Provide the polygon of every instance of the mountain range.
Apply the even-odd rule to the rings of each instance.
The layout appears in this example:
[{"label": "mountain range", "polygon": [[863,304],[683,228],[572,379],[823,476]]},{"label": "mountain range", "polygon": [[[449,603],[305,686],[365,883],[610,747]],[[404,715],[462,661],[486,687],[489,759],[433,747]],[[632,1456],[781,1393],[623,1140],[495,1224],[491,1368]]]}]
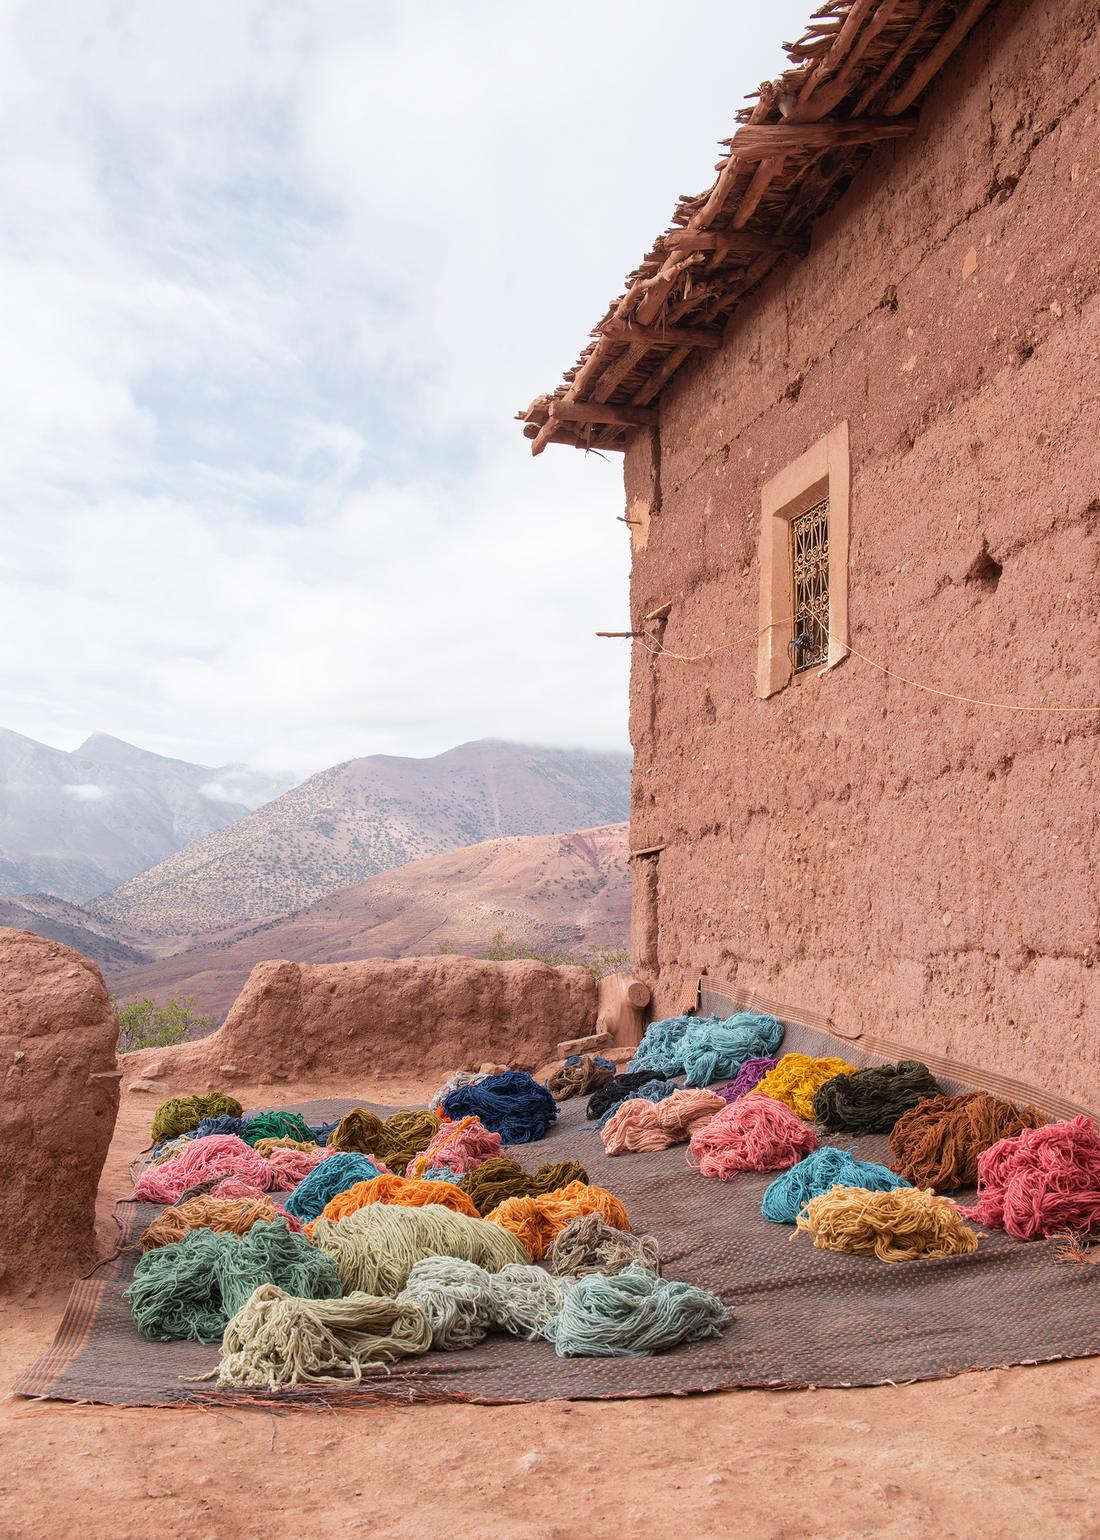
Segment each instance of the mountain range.
[{"label": "mountain range", "polygon": [[488,739],[467,743],[433,757],[421,759],[384,755],[354,759],[323,771],[238,820],[203,835],[99,897],[89,907],[100,922],[153,936],[190,936],[291,914],[383,871],[484,841],[526,834],[560,834],[624,821],[629,811],[629,756],[623,753],[552,749]]}]

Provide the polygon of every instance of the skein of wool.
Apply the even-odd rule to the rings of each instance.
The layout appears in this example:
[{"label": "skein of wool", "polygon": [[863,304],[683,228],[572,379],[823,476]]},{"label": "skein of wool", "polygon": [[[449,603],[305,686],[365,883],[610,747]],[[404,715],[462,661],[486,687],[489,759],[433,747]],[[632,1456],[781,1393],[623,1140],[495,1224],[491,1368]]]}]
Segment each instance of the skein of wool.
[{"label": "skein of wool", "polygon": [[327,1148],[311,1145],[304,1149],[286,1148],[275,1148],[267,1158],[272,1174],[269,1186],[273,1189],[288,1191],[294,1188],[318,1165],[332,1157],[334,1153]]},{"label": "skein of wool", "polygon": [[577,1216],[598,1212],[612,1225],[628,1231],[631,1227],[625,1207],[615,1195],[601,1187],[574,1181],[562,1189],[533,1197],[508,1198],[491,1211],[486,1222],[500,1227],[515,1236],[533,1261],[541,1260],[565,1226]]},{"label": "skein of wool", "polygon": [[513,1145],[542,1139],[558,1115],[558,1108],[551,1094],[525,1071],[507,1071],[501,1074],[488,1076],[477,1085],[464,1087],[450,1093],[443,1102],[445,1117],[454,1120],[470,1115],[477,1115],[485,1127],[500,1134],[505,1144]]},{"label": "skein of wool", "polygon": [[290,1230],[284,1220],[269,1223],[259,1220],[243,1236],[204,1228],[189,1230],[180,1241],[148,1251],[140,1260],[126,1295],[137,1330],[147,1338],[160,1341],[183,1339],[210,1341],[220,1336],[228,1320],[260,1284],[274,1282],[299,1296],[335,1298],[341,1293],[340,1279],[333,1261]]},{"label": "skein of wool", "polygon": [[655,1273],[660,1271],[658,1238],[652,1235],[637,1235],[608,1224],[598,1212],[572,1219],[554,1240],[550,1253],[550,1266],[555,1276],[574,1279],[596,1274],[615,1275],[633,1262]]},{"label": "skein of wool", "polygon": [[332,1151],[327,1160],[318,1164],[304,1177],[285,1200],[287,1212],[304,1221],[317,1218],[331,1199],[360,1182],[368,1181],[382,1173],[387,1168],[357,1152],[342,1152]]},{"label": "skein of wool", "polygon": [[218,1115],[204,1117],[188,1137],[195,1138],[204,1137],[214,1134],[232,1134],[241,1135],[246,1121],[243,1116],[235,1116],[223,1113]]},{"label": "skein of wool", "polygon": [[716,1080],[725,1080],[735,1076],[748,1059],[773,1055],[784,1035],[784,1027],[775,1017],[746,1010],[725,1019],[710,1019],[693,1023],[681,1037],[679,1048],[687,1086],[705,1086]]},{"label": "skein of wool", "polygon": [[306,1143],[313,1144],[312,1131],[298,1113],[269,1110],[257,1114],[247,1119],[241,1135],[245,1142],[255,1146],[259,1139],[287,1137]]},{"label": "skein of wool", "polygon": [[601,1139],[607,1155],[646,1151],[659,1151],[689,1139],[692,1133],[727,1105],[721,1097],[702,1089],[681,1089],[656,1104],[640,1099],[632,1099],[620,1104],[601,1131]]},{"label": "skein of wool", "polygon": [[406,1285],[398,1300],[410,1299],[422,1308],[431,1328],[433,1348],[453,1352],[478,1345],[492,1329],[533,1340],[540,1336],[547,1321],[560,1310],[564,1293],[562,1284],[542,1269],[526,1263],[511,1263],[492,1274],[473,1262],[434,1255],[417,1262],[410,1271]]},{"label": "skein of wool", "polygon": [[795,1219],[796,1231],[810,1233],[815,1247],[866,1256],[875,1256],[886,1262],[969,1254],[978,1249],[979,1235],[964,1224],[958,1210],[950,1200],[936,1195],[932,1190],[907,1187],[881,1192],[869,1192],[862,1188],[836,1186],[810,1201]]},{"label": "skein of wool", "polygon": [[480,1216],[485,1217],[502,1202],[511,1197],[531,1197],[560,1189],[575,1181],[588,1183],[588,1174],[577,1162],[543,1163],[531,1174],[510,1157],[495,1157],[483,1163],[473,1171],[463,1176],[459,1185],[474,1204]]},{"label": "skein of wool", "polygon": [[312,1152],[320,1148],[315,1141],[303,1141],[285,1137],[278,1138],[264,1138],[254,1141],[253,1146],[259,1154],[265,1158],[270,1158],[272,1151],[278,1148]]},{"label": "skein of wool", "polygon": [[837,1186],[862,1189],[873,1192],[889,1191],[910,1186],[908,1182],[881,1164],[856,1160],[854,1150],[844,1151],[828,1145],[820,1147],[775,1178],[766,1188],[761,1204],[762,1216],[770,1222],[792,1224],[806,1203]]},{"label": "skein of wool", "polygon": [[739,1172],[778,1170],[792,1165],[816,1148],[817,1136],[787,1106],[754,1092],[723,1108],[692,1136],[687,1156],[688,1163],[698,1168],[703,1176],[728,1180]]},{"label": "skein of wool", "polygon": [[468,1086],[478,1084],[487,1077],[481,1072],[457,1071],[429,1098],[428,1107],[435,1112],[440,1112],[447,1097],[452,1091]]},{"label": "skein of wool", "polygon": [[634,1092],[618,1101],[608,1110],[595,1120],[593,1132],[602,1133],[608,1123],[626,1103],[636,1101],[657,1104],[669,1098],[681,1088],[673,1081],[661,1079],[654,1079],[642,1085]]},{"label": "skein of wool", "polygon": [[437,1181],[448,1182],[458,1186],[461,1180],[460,1174],[445,1166],[436,1167],[432,1166],[417,1178],[424,1181]]},{"label": "skein of wool", "polygon": [[412,1300],[398,1301],[357,1292],[340,1299],[302,1299],[271,1283],[259,1286],[225,1327],[217,1376],[219,1386],[276,1390],[295,1385],[329,1383],[348,1378],[359,1381],[368,1364],[389,1364],[403,1357],[425,1353],[431,1345],[431,1329],[421,1309]]},{"label": "skein of wool", "polygon": [[146,1169],[138,1178],[134,1192],[135,1198],[165,1204],[177,1202],[188,1189],[199,1183],[231,1176],[243,1177],[260,1193],[269,1190],[276,1174],[270,1165],[239,1137],[232,1135],[214,1135],[189,1142],[181,1152],[163,1163]]},{"label": "skein of wool", "polygon": [[780,1058],[776,1066],[764,1076],[750,1095],[763,1095],[782,1103],[807,1122],[814,1119],[814,1095],[818,1088],[838,1075],[849,1075],[855,1073],[855,1067],[836,1057],[816,1057],[799,1053],[788,1053]]},{"label": "skein of wool", "polygon": [[195,1133],[186,1133],[175,1137],[153,1146],[150,1153],[149,1164],[154,1165],[159,1165],[179,1154],[189,1146],[195,1139]]},{"label": "skein of wool", "polygon": [[767,1073],[778,1064],[779,1060],[773,1056],[764,1056],[746,1060],[738,1071],[734,1079],[723,1084],[711,1088],[727,1102],[731,1103],[755,1088]]},{"label": "skein of wool", "polygon": [[393,1172],[403,1174],[408,1162],[428,1145],[440,1128],[440,1119],[432,1113],[423,1111],[404,1111],[395,1113],[384,1121],[366,1109],[357,1108],[346,1114],[329,1136],[327,1147],[334,1150],[358,1152],[383,1160]]},{"label": "skein of wool", "polygon": [[[680,1044],[684,1034],[689,1027],[697,1023],[698,1018],[687,1016],[678,1016],[651,1022],[646,1028],[641,1041],[628,1065],[628,1072],[635,1073],[647,1071],[656,1072],[667,1078],[682,1074],[684,1068],[680,1052]],[[709,1021],[718,1018],[705,1018]]]},{"label": "skein of wool", "polygon": [[978,1156],[978,1196],[975,1205],[961,1209],[964,1216],[997,1228],[1020,1240],[1030,1240],[1064,1231],[1086,1234],[1100,1227],[1100,1130],[1083,1113],[1070,1120],[1022,1130],[1018,1135],[998,1142]]},{"label": "skein of wool", "polygon": [[1015,1137],[1026,1128],[1037,1128],[1047,1120],[1036,1108],[1020,1107],[981,1091],[950,1096],[937,1096],[917,1105],[899,1118],[889,1136],[889,1148],[894,1167],[915,1185],[943,1192],[974,1184],[977,1180],[980,1154],[1002,1139]]},{"label": "skein of wool", "polygon": [[811,1099],[814,1119],[829,1131],[857,1134],[888,1133],[902,1114],[922,1101],[941,1095],[941,1088],[926,1065],[918,1061],[898,1061],[897,1063],[861,1068],[850,1074],[842,1073],[820,1085]]},{"label": "skein of wool", "polygon": [[644,1356],[667,1350],[680,1344],[718,1335],[732,1317],[732,1313],[715,1295],[687,1283],[666,1280],[633,1263],[612,1277],[595,1273],[582,1278],[566,1290],[560,1313],[548,1322],[543,1333],[555,1345],[558,1356]]},{"label": "skein of wool", "polygon": [[408,1165],[406,1174],[411,1177],[422,1177],[430,1168],[446,1166],[454,1175],[463,1175],[488,1159],[500,1155],[502,1142],[500,1134],[486,1129],[478,1117],[468,1116],[455,1123],[444,1121],[426,1147],[418,1153]]},{"label": "skein of wool", "polygon": [[339,1119],[310,1126],[312,1139],[319,1145],[327,1145],[331,1134],[338,1127]]},{"label": "skein of wool", "polygon": [[186,1133],[198,1127],[204,1118],[225,1114],[239,1118],[243,1110],[240,1103],[223,1091],[215,1090],[207,1095],[176,1097],[163,1102],[155,1113],[152,1121],[151,1138],[154,1144]]},{"label": "skein of wool", "polygon": [[558,1103],[579,1095],[588,1095],[614,1078],[617,1068],[611,1059],[586,1054],[569,1056],[551,1075],[546,1082],[548,1089]]},{"label": "skein of wool", "polygon": [[500,1227],[480,1219],[472,1219],[438,1205],[414,1208],[374,1203],[337,1222],[320,1219],[314,1225],[312,1243],[334,1261],[345,1291],[361,1290],[374,1295],[396,1296],[405,1286],[413,1264],[427,1256],[455,1257],[477,1263],[492,1273],[511,1262],[530,1262],[530,1257],[515,1236]]},{"label": "skein of wool", "polygon": [[[478,1217],[476,1208],[466,1193],[456,1186],[443,1182],[427,1182],[388,1173],[357,1183],[333,1196],[319,1217],[324,1220],[335,1221],[343,1219],[366,1205],[380,1203],[414,1207],[436,1204],[473,1218]],[[307,1234],[312,1233],[307,1225]]]},{"label": "skein of wool", "polygon": [[546,1323],[561,1311],[566,1285],[541,1267],[527,1263],[509,1263],[492,1276],[493,1328],[527,1340],[541,1339]]},{"label": "skein of wool", "polygon": [[[255,1200],[218,1199],[208,1195],[192,1198],[178,1205],[165,1209],[145,1230],[140,1239],[140,1247],[143,1252],[180,1241],[192,1229],[207,1228],[217,1232],[230,1231],[241,1236],[260,1220],[272,1223],[281,1215],[270,1197],[264,1196]],[[292,1219],[288,1222],[292,1229],[299,1228],[299,1221]]]},{"label": "skein of wool", "polygon": [[643,1070],[617,1075],[593,1093],[587,1105],[586,1116],[590,1121],[601,1118],[613,1110],[623,1101],[637,1095],[641,1088],[649,1084],[671,1084],[663,1074],[653,1070]]}]

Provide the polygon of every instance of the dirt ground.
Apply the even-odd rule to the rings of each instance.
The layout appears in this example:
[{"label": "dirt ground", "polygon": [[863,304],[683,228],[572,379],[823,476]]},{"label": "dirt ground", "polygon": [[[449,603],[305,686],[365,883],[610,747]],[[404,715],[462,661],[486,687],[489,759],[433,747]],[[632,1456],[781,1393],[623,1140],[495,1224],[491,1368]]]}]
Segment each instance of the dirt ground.
[{"label": "dirt ground", "polygon": [[[1100,1362],[1091,1360],[962,1376],[942,1382],[844,1391],[744,1391],[686,1398],[488,1408],[466,1405],[330,1412],[118,1409],[5,1399],[0,1404],[0,1535],[6,1540],[144,1540],[151,1534],[195,1540],[268,1540],[273,1532],[410,1537],[441,1533],[458,1540],[564,1540],[579,1533],[718,1536],[737,1528],[753,1540],[808,1536],[1004,1540],[1100,1537]],[[0,1373],[5,1384],[49,1344],[65,1299],[61,1292],[0,1310]],[[155,1096],[126,1091],[100,1193],[100,1248],[112,1249],[111,1205],[128,1191],[127,1166],[144,1144]],[[392,1104],[422,1099],[430,1087],[394,1082],[372,1088],[372,1098]],[[356,1093],[345,1086],[279,1086],[278,1102]],[[269,1089],[240,1092],[246,1102],[272,1101]]]}]

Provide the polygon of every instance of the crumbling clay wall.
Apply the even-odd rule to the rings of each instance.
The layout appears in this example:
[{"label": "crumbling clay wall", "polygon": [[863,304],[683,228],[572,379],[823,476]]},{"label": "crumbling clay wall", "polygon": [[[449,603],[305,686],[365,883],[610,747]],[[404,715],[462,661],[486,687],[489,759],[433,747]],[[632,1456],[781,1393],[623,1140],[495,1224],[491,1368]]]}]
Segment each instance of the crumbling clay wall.
[{"label": "crumbling clay wall", "polygon": [[553,1056],[558,1040],[591,1034],[597,1015],[597,985],[590,970],[525,961],[499,963],[448,955],[323,964],[270,961],[255,967],[221,1028],[208,1038],[169,1050],[149,1050],[127,1056],[127,1076],[166,1079],[195,1091],[240,1080],[254,1085],[285,1080],[361,1078],[365,1095],[374,1076],[432,1076],[489,1062],[521,1067],[540,1065]]},{"label": "crumbling clay wall", "polygon": [[814,232],[810,256],[784,265],[732,322],[722,351],[697,355],[663,393],[658,444],[640,432],[627,455],[627,503],[652,515],[633,557],[632,623],[671,600],[663,645],[681,654],[727,649],[695,665],[634,651],[632,848],[666,847],[635,865],[635,967],[657,985],[657,1008],[673,1006],[686,973],[702,969],[870,1031],[984,1064],[1094,1105],[1100,1058],[1099,718],[998,710],[920,692],[854,657],[766,700],[755,694],[761,486],[844,419],[851,452],[850,633],[854,647],[896,671],[953,693],[1015,703],[1090,704],[1100,701],[1100,308],[1096,211],[1100,188],[1100,25],[1094,3],[1001,0],[958,52],[923,103],[915,137],[880,149]]},{"label": "crumbling clay wall", "polygon": [[98,968],[74,950],[23,931],[0,927],[0,1054],[4,1083],[0,1104],[0,1159],[5,1177],[0,1185],[0,1291],[29,1292],[39,1285],[67,1282],[86,1270],[93,1260],[96,1189],[115,1125],[119,1096],[119,1075],[116,1063],[117,1019]]}]

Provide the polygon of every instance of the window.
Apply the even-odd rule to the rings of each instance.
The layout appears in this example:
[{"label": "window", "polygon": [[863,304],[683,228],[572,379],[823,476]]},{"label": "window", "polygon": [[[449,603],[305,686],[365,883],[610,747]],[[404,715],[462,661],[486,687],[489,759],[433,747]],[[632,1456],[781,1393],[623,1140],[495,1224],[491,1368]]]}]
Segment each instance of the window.
[{"label": "window", "polygon": [[763,488],[759,553],[760,584],[757,694],[766,698],[798,678],[808,678],[834,666],[847,655],[847,563],[849,483],[848,426],[843,422],[765,484]]}]

